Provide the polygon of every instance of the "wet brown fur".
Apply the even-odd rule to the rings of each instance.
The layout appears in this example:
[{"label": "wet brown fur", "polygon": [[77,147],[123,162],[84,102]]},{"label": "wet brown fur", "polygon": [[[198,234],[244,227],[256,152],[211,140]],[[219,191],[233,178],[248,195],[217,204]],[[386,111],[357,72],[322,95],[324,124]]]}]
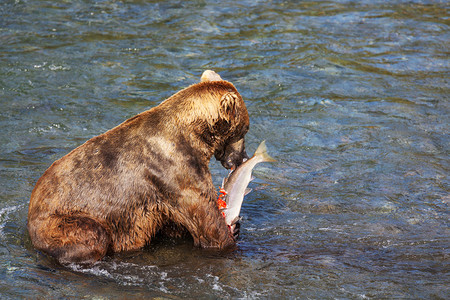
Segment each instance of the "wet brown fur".
[{"label": "wet brown fur", "polygon": [[235,241],[216,205],[217,193],[212,181],[208,165],[213,154],[225,165],[232,160],[239,162],[244,152],[244,135],[248,131],[249,119],[245,105],[240,95],[232,84],[226,81],[215,81],[195,84],[177,93],[157,106],[130,119],[105,133],[91,139],[52,164],[38,181],[31,195],[28,217],[28,228],[33,245],[38,249],[55,257],[61,262],[93,262],[102,258],[110,251],[114,252],[138,249],[150,243],[153,237],[167,226],[171,228],[172,234],[181,235],[185,230],[192,236],[196,246],[222,249],[235,246]]}]

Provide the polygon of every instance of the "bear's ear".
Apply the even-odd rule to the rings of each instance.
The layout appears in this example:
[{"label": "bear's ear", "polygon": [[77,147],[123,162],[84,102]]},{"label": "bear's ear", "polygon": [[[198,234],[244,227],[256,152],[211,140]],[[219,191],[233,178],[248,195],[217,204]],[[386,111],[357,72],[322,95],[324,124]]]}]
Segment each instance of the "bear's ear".
[{"label": "bear's ear", "polygon": [[220,77],[220,75],[215,72],[211,70],[207,70],[205,71],[204,71],[201,77],[201,82],[210,81],[220,81],[224,80]]},{"label": "bear's ear", "polygon": [[237,107],[238,97],[235,93],[231,92],[227,92],[221,97],[220,102],[221,112],[225,119],[230,120],[238,119],[239,117],[239,111]]}]

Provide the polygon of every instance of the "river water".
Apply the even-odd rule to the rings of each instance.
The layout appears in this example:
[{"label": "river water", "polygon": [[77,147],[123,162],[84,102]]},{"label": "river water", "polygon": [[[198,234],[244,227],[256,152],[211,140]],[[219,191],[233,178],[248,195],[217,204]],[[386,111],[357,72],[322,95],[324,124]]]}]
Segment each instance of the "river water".
[{"label": "river water", "polygon": [[[409,298],[450,299],[449,156],[449,5],[447,1],[189,1],[63,1],[3,0],[0,6],[0,298],[81,298],[85,299],[162,298],[264,298],[337,299]],[[140,251],[114,255],[88,268],[75,265],[65,268],[32,248],[26,229],[28,202],[34,184],[51,163],[88,139],[157,104],[175,92],[196,82],[204,69],[212,69],[237,86],[249,109],[251,126],[247,138],[247,150],[250,155],[264,138],[276,163],[258,165],[241,213],[243,218],[238,250],[229,255],[219,255],[194,248],[190,241],[164,241]],[[217,187],[227,172],[217,162],[211,162],[211,171]]]}]

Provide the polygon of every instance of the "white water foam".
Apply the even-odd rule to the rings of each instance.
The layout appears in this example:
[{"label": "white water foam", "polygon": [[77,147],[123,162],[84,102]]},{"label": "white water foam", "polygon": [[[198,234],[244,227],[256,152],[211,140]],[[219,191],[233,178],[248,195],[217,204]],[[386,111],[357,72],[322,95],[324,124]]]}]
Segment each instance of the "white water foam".
[{"label": "white water foam", "polygon": [[6,222],[9,218],[9,214],[18,210],[24,206],[22,205],[14,205],[16,206],[7,207],[0,209],[0,238],[2,238],[6,235],[5,234],[3,230]]}]

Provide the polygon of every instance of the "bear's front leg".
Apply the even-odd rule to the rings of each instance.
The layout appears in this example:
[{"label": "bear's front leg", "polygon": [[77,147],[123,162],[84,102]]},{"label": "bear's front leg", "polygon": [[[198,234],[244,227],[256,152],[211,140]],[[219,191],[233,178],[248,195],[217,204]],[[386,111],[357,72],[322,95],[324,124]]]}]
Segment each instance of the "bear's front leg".
[{"label": "bear's front leg", "polygon": [[[183,217],[181,223],[190,233],[194,240],[195,245],[204,248],[233,249],[236,244],[235,234],[226,223],[217,205],[216,195],[211,195],[211,197],[189,198],[189,205],[183,206],[187,208],[182,213]],[[239,226],[234,226],[234,230]],[[192,199],[200,199],[196,200],[192,201]]]},{"label": "bear's front leg", "polygon": [[207,208],[204,206],[200,206],[197,210],[197,221],[199,225],[197,229],[198,239],[193,241],[199,246],[203,248],[216,248],[223,249],[235,247],[237,237],[233,232],[237,227],[233,225],[232,227],[227,225],[222,215],[218,209],[215,201],[209,201]]}]

